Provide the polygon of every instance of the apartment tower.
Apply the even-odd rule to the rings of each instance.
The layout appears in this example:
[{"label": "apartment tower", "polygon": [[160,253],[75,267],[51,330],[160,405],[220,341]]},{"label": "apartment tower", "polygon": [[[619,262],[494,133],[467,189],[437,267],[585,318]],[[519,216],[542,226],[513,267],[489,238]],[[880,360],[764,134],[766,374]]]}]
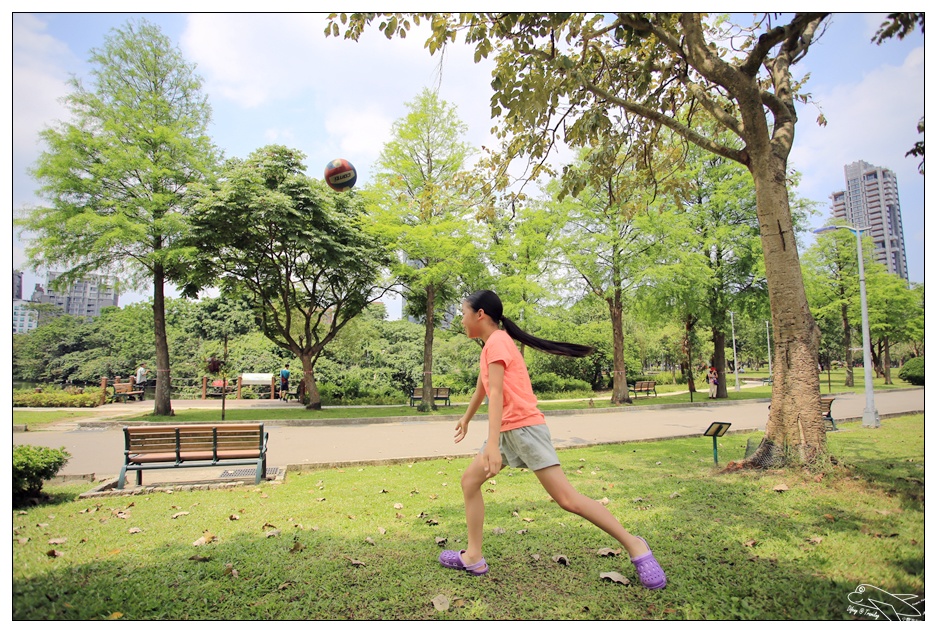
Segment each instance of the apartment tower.
[{"label": "apartment tower", "polygon": [[893,171],[858,160],[845,166],[846,190],[832,193],[833,211],[834,218],[842,220],[855,227],[870,227],[870,231],[863,231],[863,236],[870,234],[874,244],[874,260],[885,265],[888,271],[904,279],[908,279],[906,255],[896,175]]}]

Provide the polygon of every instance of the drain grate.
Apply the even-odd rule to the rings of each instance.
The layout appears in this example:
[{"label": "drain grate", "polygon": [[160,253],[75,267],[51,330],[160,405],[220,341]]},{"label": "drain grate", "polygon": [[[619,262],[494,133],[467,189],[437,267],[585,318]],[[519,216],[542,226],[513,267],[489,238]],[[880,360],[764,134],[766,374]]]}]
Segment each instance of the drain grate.
[{"label": "drain grate", "polygon": [[[254,477],[256,476],[256,470],[255,466],[250,468],[243,468],[232,470],[225,470],[220,474],[220,478],[231,478]],[[267,467],[266,472],[266,478],[274,478],[278,476],[279,471],[279,467]]]}]

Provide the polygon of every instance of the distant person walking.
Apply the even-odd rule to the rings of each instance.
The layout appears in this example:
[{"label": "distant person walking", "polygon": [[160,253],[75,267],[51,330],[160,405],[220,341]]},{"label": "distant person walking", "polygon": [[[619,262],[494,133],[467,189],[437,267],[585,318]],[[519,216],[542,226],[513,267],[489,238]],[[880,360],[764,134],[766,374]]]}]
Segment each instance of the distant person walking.
[{"label": "distant person walking", "polygon": [[544,340],[526,333],[504,316],[501,299],[489,289],[470,294],[462,303],[463,327],[468,337],[483,340],[477,385],[466,412],[456,424],[454,439],[457,444],[467,436],[469,422],[487,396],[488,402],[487,440],[461,477],[461,484],[464,497],[468,537],[465,550],[444,550],[438,559],[441,565],[477,576],[488,573],[489,567],[482,553],[484,514],[483,483],[498,473],[504,465],[532,470],[548,494],[565,510],[580,515],[613,537],[626,548],[644,587],[655,590],[666,586],[666,576],[644,539],[630,534],[605,506],[575,490],[563,472],[542,412],[538,408],[526,364],[514,341],[551,354],[578,357],[589,355],[594,350],[587,346]]},{"label": "distant person walking", "polygon": [[718,375],[716,367],[711,366],[708,374],[709,390],[709,398],[714,400],[717,396]]},{"label": "distant person walking", "polygon": [[289,364],[285,364],[285,366],[280,372],[280,399],[285,401],[288,397],[290,373],[289,368]]}]

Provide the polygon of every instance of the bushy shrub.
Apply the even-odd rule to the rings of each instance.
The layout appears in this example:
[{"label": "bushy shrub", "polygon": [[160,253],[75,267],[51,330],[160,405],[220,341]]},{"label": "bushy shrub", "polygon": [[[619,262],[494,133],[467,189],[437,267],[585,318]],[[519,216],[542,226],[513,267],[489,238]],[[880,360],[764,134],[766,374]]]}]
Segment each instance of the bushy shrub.
[{"label": "bushy shrub", "polygon": [[67,462],[71,456],[64,447],[57,449],[28,445],[16,445],[13,450],[13,495],[14,503],[18,503],[27,498],[39,496],[42,489],[43,482],[54,477]]},{"label": "bushy shrub", "polygon": [[531,376],[531,382],[534,392],[539,396],[550,394],[576,392],[584,391],[588,393],[592,392],[591,384],[584,380],[573,378],[565,378],[552,373],[546,372],[537,374]]},{"label": "bushy shrub", "polygon": [[93,391],[89,393],[73,394],[63,390],[53,390],[45,392],[19,391],[13,393],[13,405],[24,407],[94,407],[100,405],[100,391]]},{"label": "bushy shrub", "polygon": [[924,385],[924,357],[915,357],[907,361],[901,369],[899,373],[899,378],[914,385],[920,386]]}]

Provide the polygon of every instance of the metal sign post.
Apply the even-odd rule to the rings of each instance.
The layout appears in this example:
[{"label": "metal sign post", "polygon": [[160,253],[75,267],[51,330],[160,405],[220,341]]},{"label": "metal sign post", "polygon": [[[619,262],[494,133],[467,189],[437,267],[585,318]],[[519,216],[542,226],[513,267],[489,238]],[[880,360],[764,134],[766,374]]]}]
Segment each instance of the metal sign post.
[{"label": "metal sign post", "polygon": [[704,433],[704,436],[711,436],[713,440],[714,463],[718,466],[717,438],[724,435],[732,423],[724,422],[713,422]]}]

